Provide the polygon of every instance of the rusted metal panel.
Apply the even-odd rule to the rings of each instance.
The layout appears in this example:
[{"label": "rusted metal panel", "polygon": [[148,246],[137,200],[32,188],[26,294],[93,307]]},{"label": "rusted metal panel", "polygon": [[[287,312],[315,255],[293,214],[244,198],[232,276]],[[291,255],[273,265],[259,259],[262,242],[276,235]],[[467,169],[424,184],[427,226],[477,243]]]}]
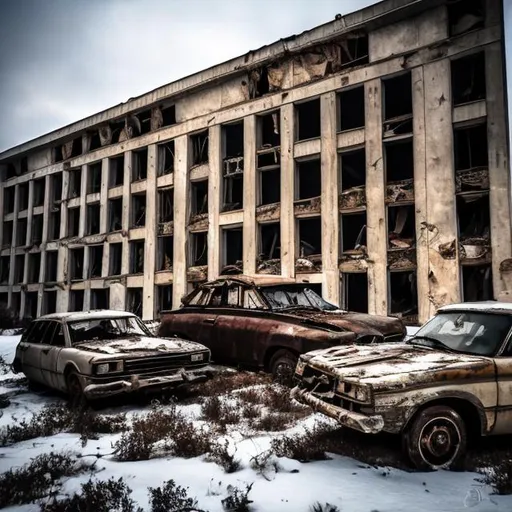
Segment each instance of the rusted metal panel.
[{"label": "rusted metal panel", "polygon": [[487,263],[492,261],[492,253],[490,241],[489,237],[474,237],[472,238],[466,238],[461,240],[459,244],[459,256],[461,261],[468,261],[482,263]]},{"label": "rusted metal panel", "polygon": [[272,221],[270,220],[280,221],[281,207],[280,203],[274,203],[272,204],[264,205],[256,207],[256,220],[259,222]]},{"label": "rusted metal panel", "polygon": [[388,183],[386,189],[386,203],[405,202],[409,202],[414,201],[414,179],[409,179],[396,182]]},{"label": "rusted metal panel", "polygon": [[366,186],[358,186],[342,191],[339,195],[339,201],[338,205],[340,210],[349,209],[353,209],[366,206]]},{"label": "rusted metal panel", "polygon": [[160,222],[158,225],[158,236],[168,236],[173,235],[174,231],[174,221],[171,221],[167,222]]},{"label": "rusted metal panel", "polygon": [[207,266],[192,266],[187,269],[187,281],[192,282],[203,282],[207,280],[207,276],[208,268]]},{"label": "rusted metal panel", "polygon": [[200,232],[207,231],[209,224],[208,217],[208,213],[204,213],[192,216],[191,217],[188,225],[190,232]]},{"label": "rusted metal panel", "polygon": [[303,200],[299,200],[294,202],[294,213],[296,217],[306,216],[313,215],[321,213],[321,197],[316,197]]},{"label": "rusted metal panel", "polygon": [[460,170],[456,172],[455,180],[456,186],[456,193],[478,191],[485,190],[489,190],[489,172],[487,167],[483,167],[465,170]]},{"label": "rusted metal panel", "polygon": [[413,248],[406,248],[404,249],[394,249],[388,250],[388,265],[391,270],[412,270],[416,268],[416,250]]}]

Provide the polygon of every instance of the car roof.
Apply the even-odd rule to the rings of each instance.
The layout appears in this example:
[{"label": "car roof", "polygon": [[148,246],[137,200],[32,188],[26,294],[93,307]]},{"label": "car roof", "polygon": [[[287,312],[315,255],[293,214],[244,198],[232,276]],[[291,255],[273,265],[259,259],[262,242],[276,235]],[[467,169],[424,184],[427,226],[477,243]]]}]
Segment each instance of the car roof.
[{"label": "car roof", "polygon": [[438,309],[438,312],[460,311],[497,312],[503,312],[508,314],[512,314],[512,302],[494,301],[482,301],[478,302],[470,302],[446,305]]},{"label": "car roof", "polygon": [[57,320],[69,322],[76,321],[82,321],[98,319],[115,318],[122,318],[133,317],[137,316],[130,312],[115,310],[101,309],[103,310],[96,310],[77,312],[67,312],[50,314],[39,317],[37,320]]},{"label": "car roof", "polygon": [[221,285],[227,282],[238,282],[245,285],[262,287],[266,286],[270,286],[294,284],[302,284],[307,285],[307,282],[303,283],[299,282],[292,278],[283,277],[272,275],[251,276],[241,275],[237,275],[233,276],[222,276],[217,279],[203,283],[199,286],[204,287]]}]

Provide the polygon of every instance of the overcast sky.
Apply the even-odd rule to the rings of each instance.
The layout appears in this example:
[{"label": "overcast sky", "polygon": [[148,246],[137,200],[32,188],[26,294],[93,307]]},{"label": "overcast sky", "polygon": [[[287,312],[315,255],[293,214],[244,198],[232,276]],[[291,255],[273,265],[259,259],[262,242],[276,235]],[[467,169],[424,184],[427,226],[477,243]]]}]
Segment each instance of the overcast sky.
[{"label": "overcast sky", "polygon": [[[0,35],[0,151],[31,139],[175,80],[278,40],[332,20],[337,13],[345,14],[377,2],[370,0],[0,0],[0,17],[2,24]],[[512,31],[512,0],[504,0],[508,4],[506,18]]]}]

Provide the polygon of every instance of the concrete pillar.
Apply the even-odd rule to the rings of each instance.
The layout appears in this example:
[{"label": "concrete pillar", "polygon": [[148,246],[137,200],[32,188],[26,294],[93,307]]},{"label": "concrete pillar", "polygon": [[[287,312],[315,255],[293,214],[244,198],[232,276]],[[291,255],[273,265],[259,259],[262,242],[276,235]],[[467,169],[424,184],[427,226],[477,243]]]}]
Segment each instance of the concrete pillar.
[{"label": "concrete pillar", "polygon": [[506,109],[504,98],[504,85],[502,65],[502,49],[499,42],[485,47],[487,112],[488,160],[490,190],[489,194],[490,211],[493,285],[494,296],[496,300],[506,290],[512,297],[512,272],[500,272],[500,266],[503,261],[512,257],[511,222],[511,181],[509,167],[509,156],[507,150]]},{"label": "concrete pillar", "polygon": [[[14,211],[14,217],[12,237],[12,242],[10,252],[10,259],[9,278],[8,282],[11,289],[14,283],[15,269],[15,252],[17,232],[17,222],[19,207],[19,190],[16,190],[15,194]],[[29,189],[29,206],[30,208],[32,198],[30,194],[30,187]],[[3,193],[2,196],[2,210],[3,213]],[[16,189],[20,188],[16,184]],[[32,195],[33,197],[33,190]]]},{"label": "concrete pillar", "polygon": [[[62,239],[67,237],[68,223],[68,211],[67,200],[69,192],[69,187],[70,173],[66,169],[62,174],[61,219],[60,233],[59,238]],[[68,255],[69,255],[67,246],[59,242],[58,252],[57,281],[62,283],[66,280],[67,276]],[[57,301],[56,308],[57,312],[67,312],[69,308],[69,286],[65,286],[65,288],[57,290]]]},{"label": "concrete pillar", "polygon": [[89,165],[83,165],[81,169],[81,183],[80,206],[79,231],[79,236],[80,238],[84,236],[86,231],[86,210],[87,206],[86,202],[87,192],[87,185],[89,169]]},{"label": "concrete pillar", "polygon": [[256,195],[257,191],[256,184],[256,116],[252,115],[244,118],[244,162],[243,193],[244,197],[243,230],[243,270],[245,274],[252,275],[256,273],[257,241],[256,210]]},{"label": "concrete pillar", "polygon": [[340,301],[340,284],[338,263],[339,257],[339,226],[338,199],[338,163],[336,129],[336,92],[330,92],[321,96],[321,172],[322,176],[321,191],[322,266],[323,271],[322,276],[322,292],[325,299],[330,302],[339,305]]},{"label": "concrete pillar", "polygon": [[148,146],[148,164],[146,196],[146,215],[145,213],[146,233],[144,255],[144,273],[143,296],[143,320],[153,320],[155,311],[155,302],[154,298],[155,292],[156,245],[157,247],[156,230],[156,214],[157,196],[156,187],[157,175],[156,171],[157,151],[157,146],[154,144]]},{"label": "concrete pillar", "polygon": [[101,186],[100,191],[100,233],[106,233],[108,224],[108,198],[109,176],[109,159],[105,157],[102,161]]},{"label": "concrete pillar", "polygon": [[[27,230],[25,242],[25,245],[30,245],[32,237],[33,215],[34,191],[34,180],[30,180],[29,183],[28,209],[27,218]],[[16,232],[17,222],[15,222],[15,231],[13,235],[13,240],[15,246],[16,244]],[[16,215],[17,218],[17,212]]]},{"label": "concrete pillar", "polygon": [[209,128],[209,167],[208,190],[208,217],[209,221],[208,238],[208,280],[214,280],[219,276],[220,268],[220,230],[219,225],[220,195],[222,175],[222,134],[220,125],[216,125]]},{"label": "concrete pillar", "polygon": [[281,217],[280,221],[281,239],[281,276],[295,278],[295,229],[294,206],[294,158],[293,154],[294,144],[294,104],[288,104],[281,107],[281,116],[280,120],[281,134]]},{"label": "concrete pillar", "polygon": [[385,200],[385,182],[383,158],[382,129],[382,89],[380,79],[375,79],[365,83],[365,129],[366,151],[366,189],[367,211],[367,242],[369,259],[368,264],[368,309],[370,314],[388,314],[387,231]]},{"label": "concrete pillar", "polygon": [[[426,196],[426,207],[428,227],[422,230],[428,247],[429,305],[428,317],[432,315],[438,306],[460,301],[460,279],[458,262],[456,257],[449,259],[442,256],[439,251],[441,245],[454,243],[457,247],[457,229],[453,156],[453,139],[450,61],[446,59],[424,65],[425,103],[426,176],[425,180]],[[425,305],[423,307],[423,314],[427,313]]]},{"label": "concrete pillar", "polygon": [[130,260],[128,235],[130,220],[130,190],[132,167],[132,152],[128,150],[125,154],[124,165],[123,193],[122,202],[122,232],[125,236],[123,238],[121,274],[125,275],[129,273],[129,258]]},{"label": "concrete pillar", "polygon": [[187,264],[188,242],[187,222],[189,210],[188,192],[189,188],[188,170],[189,164],[189,140],[188,136],[184,135],[175,139],[175,160],[174,185],[174,253],[173,276],[173,308],[179,308],[182,296],[187,293]]}]

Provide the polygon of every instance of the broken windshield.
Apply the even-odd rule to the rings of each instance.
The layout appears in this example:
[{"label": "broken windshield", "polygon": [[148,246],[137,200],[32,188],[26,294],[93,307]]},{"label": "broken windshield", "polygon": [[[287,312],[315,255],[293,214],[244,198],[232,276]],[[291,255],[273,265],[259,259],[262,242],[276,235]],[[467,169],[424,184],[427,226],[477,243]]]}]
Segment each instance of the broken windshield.
[{"label": "broken windshield", "polygon": [[126,337],[140,336],[153,337],[153,336],[143,323],[137,317],[125,317],[123,318],[102,318],[68,323],[70,336],[72,344],[77,344],[82,342],[98,340],[111,340]]},{"label": "broken windshield", "polygon": [[421,328],[409,342],[415,344],[441,349],[445,348],[449,350],[468,354],[490,356],[496,354],[510,331],[512,327],[512,315],[507,315],[478,312],[441,312]]},{"label": "broken windshield", "polygon": [[337,309],[337,307],[329,303],[308,287],[300,288],[289,288],[285,289],[282,287],[274,286],[272,287],[266,287],[261,290],[263,294],[273,309],[280,309],[296,307],[305,307],[318,309],[328,311]]}]

